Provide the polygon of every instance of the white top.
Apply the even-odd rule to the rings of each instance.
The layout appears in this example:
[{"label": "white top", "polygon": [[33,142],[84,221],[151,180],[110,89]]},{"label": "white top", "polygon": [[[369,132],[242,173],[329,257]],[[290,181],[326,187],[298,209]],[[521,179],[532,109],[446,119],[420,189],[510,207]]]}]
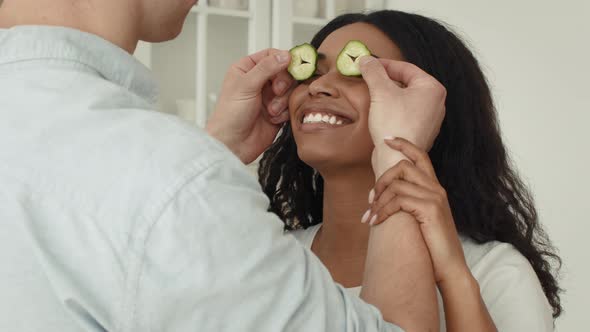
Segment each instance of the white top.
[{"label": "white top", "polygon": [[[540,332],[553,331],[552,310],[543,292],[539,281],[534,271],[528,262],[512,245],[499,242],[492,242],[481,245],[466,237],[460,237],[468,266],[479,284],[482,297],[493,320],[499,332]],[[310,249],[321,224],[302,230],[293,231],[292,234],[305,246]],[[437,290],[440,311],[441,327],[441,332],[446,331],[444,310],[440,294]],[[360,295],[361,286],[348,289],[351,294]]]},{"label": "white top", "polygon": [[24,26],[0,31],[0,331],[86,331],[141,332],[226,331],[400,331],[392,325],[384,323],[378,310],[346,292],[334,282],[319,260],[289,235],[284,235],[282,221],[266,210],[268,202],[254,176],[225,147],[198,130],[169,115],[153,111],[157,88],[151,74],[129,54],[96,36],[65,28]]}]

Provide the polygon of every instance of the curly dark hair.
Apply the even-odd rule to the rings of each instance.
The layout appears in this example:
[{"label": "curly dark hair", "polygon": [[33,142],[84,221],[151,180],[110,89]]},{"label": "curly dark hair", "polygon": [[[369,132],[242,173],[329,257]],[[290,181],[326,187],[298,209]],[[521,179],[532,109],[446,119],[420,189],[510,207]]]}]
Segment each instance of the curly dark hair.
[{"label": "curly dark hair", "polygon": [[[446,189],[458,232],[480,243],[499,241],[512,244],[531,264],[553,309],[553,317],[557,318],[562,312],[560,297],[561,290],[556,277],[561,265],[561,260],[552,246],[538,219],[532,196],[512,165],[502,140],[490,88],[475,57],[458,36],[443,24],[423,16],[397,11],[386,10],[365,14],[348,14],[337,17],[320,30],[311,42],[317,49],[330,33],[344,26],[359,22],[371,24],[386,34],[400,49],[405,60],[418,66],[440,81],[447,88],[446,115],[439,134],[429,154],[441,185]],[[264,153],[259,169],[259,180],[264,191],[270,200],[269,210],[275,213],[284,221],[286,230],[305,228],[322,222],[323,180],[319,173],[299,159],[290,124],[286,123],[273,145]]]}]

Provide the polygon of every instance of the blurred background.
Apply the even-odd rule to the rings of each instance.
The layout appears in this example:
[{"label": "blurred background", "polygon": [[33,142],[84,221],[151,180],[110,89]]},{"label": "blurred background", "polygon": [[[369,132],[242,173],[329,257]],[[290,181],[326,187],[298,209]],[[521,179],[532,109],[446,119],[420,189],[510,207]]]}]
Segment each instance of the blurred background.
[{"label": "blurred background", "polygon": [[518,168],[534,193],[541,220],[563,259],[561,285],[566,291],[562,299],[565,312],[557,322],[556,331],[581,331],[590,327],[590,315],[586,312],[590,293],[590,259],[589,254],[590,176],[586,173],[590,168],[590,132],[587,127],[590,122],[590,45],[587,41],[590,34],[590,6],[588,1],[498,0],[494,1],[452,0],[373,1],[327,0],[202,0],[191,12],[182,35],[175,41],[155,45],[142,43],[136,53],[137,57],[154,72],[162,88],[160,107],[164,112],[175,113],[200,127],[204,124],[214,105],[224,75],[229,65],[244,55],[269,47],[288,49],[297,44],[309,41],[316,31],[334,17],[342,13],[387,9],[410,11],[442,20],[451,26],[471,47],[482,64],[493,90],[505,141]]}]

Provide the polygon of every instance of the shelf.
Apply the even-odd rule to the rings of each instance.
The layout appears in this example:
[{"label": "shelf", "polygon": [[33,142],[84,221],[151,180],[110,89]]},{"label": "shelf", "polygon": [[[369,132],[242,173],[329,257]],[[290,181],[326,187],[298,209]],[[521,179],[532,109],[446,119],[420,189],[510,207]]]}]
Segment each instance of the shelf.
[{"label": "shelf", "polygon": [[195,6],[191,9],[191,13],[200,13],[204,14],[231,17],[250,18],[251,16],[250,11],[240,10],[228,9],[216,7],[204,6]]},{"label": "shelf", "polygon": [[312,17],[306,17],[296,16],[291,20],[296,24],[301,24],[319,26],[323,26],[325,25],[330,21],[324,18]]}]

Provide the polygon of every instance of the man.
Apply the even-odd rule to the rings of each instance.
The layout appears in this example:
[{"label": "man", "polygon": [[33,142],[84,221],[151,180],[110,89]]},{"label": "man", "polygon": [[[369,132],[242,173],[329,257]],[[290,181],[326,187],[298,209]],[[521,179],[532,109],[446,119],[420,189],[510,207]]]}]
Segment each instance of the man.
[{"label": "man", "polygon": [[[167,115],[153,112],[157,89],[149,73],[130,56],[139,40],[157,42],[172,39],[179,34],[194,0],[5,0],[0,9],[0,261],[0,331],[399,331],[392,321],[408,331],[436,330],[438,323],[431,263],[417,225],[406,220],[390,221],[374,229],[367,259],[364,299],[382,311],[350,295],[333,282],[328,272],[314,256],[282,232],[282,223],[266,211],[268,202],[242,163],[255,159],[271,143],[281,123],[287,120],[285,109],[289,86],[293,84],[285,70],[290,58],[287,52],[268,49],[240,60],[229,71],[210,132],[223,144]],[[377,60],[362,67],[367,80],[390,79]],[[372,93],[380,90],[373,83]]]}]

